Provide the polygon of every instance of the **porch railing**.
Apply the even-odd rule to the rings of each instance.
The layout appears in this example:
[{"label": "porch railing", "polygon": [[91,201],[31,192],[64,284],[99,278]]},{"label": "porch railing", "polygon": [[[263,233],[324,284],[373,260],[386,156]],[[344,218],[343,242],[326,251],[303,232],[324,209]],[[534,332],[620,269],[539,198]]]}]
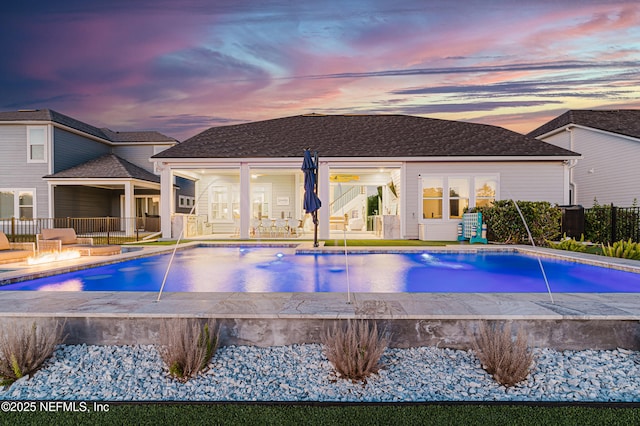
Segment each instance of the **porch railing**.
[{"label": "porch railing", "polygon": [[0,218],[0,231],[4,232],[11,242],[35,242],[36,236],[42,229],[53,228],[73,228],[79,237],[92,237],[95,244],[121,244],[129,242],[139,241],[150,235],[160,231],[160,217],[140,217],[132,218],[110,217],[90,217],[86,218],[66,217],[64,218],[38,218],[32,219]]}]

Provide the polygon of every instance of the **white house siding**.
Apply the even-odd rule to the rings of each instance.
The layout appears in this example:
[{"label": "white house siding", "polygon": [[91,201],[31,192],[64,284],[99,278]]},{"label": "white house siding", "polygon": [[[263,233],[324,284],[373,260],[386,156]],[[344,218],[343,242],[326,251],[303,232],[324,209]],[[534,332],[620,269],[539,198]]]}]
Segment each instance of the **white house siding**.
[{"label": "white house siding", "polygon": [[568,202],[568,190],[565,186],[565,165],[560,161],[539,162],[442,162],[406,163],[406,187],[404,193],[406,197],[406,211],[403,216],[405,222],[405,238],[414,239],[419,238],[419,223],[425,223],[435,231],[429,239],[453,240],[456,236],[456,228],[458,220],[422,221],[420,213],[420,204],[422,200],[420,175],[446,176],[459,175],[479,176],[484,175],[499,175],[498,199],[506,199],[513,198],[517,200],[536,201],[547,201],[553,204],[564,204]]},{"label": "white house siding", "polygon": [[640,202],[640,145],[640,140],[633,140],[612,134],[576,127],[571,130],[574,140],[574,150],[582,154],[584,158],[578,161],[574,169],[573,177],[576,184],[576,203],[588,207],[592,207],[595,197],[599,204],[613,204],[618,206],[625,207],[631,206],[635,198]]},{"label": "white house siding", "polygon": [[27,163],[27,134],[25,125],[2,125],[0,128],[0,142],[2,145],[2,156],[0,156],[0,188],[13,189],[35,189],[35,208],[34,215],[40,217],[47,216],[48,210],[48,190],[46,182],[43,181],[42,176],[49,174],[49,167],[48,163]]}]

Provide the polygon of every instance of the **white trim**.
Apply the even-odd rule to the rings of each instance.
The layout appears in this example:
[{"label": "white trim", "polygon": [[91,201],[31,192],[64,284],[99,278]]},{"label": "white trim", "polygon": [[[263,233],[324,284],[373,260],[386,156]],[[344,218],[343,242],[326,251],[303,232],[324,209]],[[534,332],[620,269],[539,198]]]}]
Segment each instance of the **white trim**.
[{"label": "white trim", "polygon": [[[592,131],[596,133],[606,134],[606,135],[618,137],[636,142],[640,142],[640,138],[622,134],[620,133],[604,130],[582,125],[571,123],[563,126],[555,129],[543,134],[536,137],[536,139],[543,140],[558,133],[571,130],[574,128],[578,128],[584,130]],[[579,157],[582,158],[582,156]]]},{"label": "white trim", "polygon": [[[332,167],[338,164],[347,167],[383,167],[386,163],[390,167],[399,166],[403,163],[430,162],[497,162],[520,161],[526,162],[537,161],[562,161],[570,159],[581,159],[583,155],[575,155],[547,156],[450,156],[418,157],[359,157],[355,162],[353,157],[319,157],[321,161],[328,162]],[[220,167],[239,167],[242,162],[250,163],[251,167],[285,167],[302,164],[302,157],[297,158],[276,158],[270,159],[258,158],[159,158],[154,160],[160,161],[172,168],[204,168],[213,166]]]},{"label": "white trim", "polygon": [[[27,155],[27,163],[37,163],[41,164],[48,163],[49,159],[49,153],[50,149],[49,144],[49,139],[50,141],[48,126],[46,125],[31,125],[26,127],[26,133]],[[31,136],[31,130],[38,130],[42,131],[43,135],[43,139],[42,144],[38,143],[39,144],[32,143]],[[42,155],[42,159],[33,159],[31,156],[31,146],[38,146],[42,145],[43,151]]]},{"label": "white trim", "polygon": [[[156,145],[165,144],[173,146],[179,142],[177,141],[135,141],[131,142],[111,141],[91,134],[72,127],[67,126],[50,119],[43,120],[19,120],[3,121],[2,124],[11,125],[19,125],[36,126],[47,125],[55,127],[99,142],[114,146],[123,145]],[[96,127],[88,123],[80,122],[92,127]]]},{"label": "white trim", "polygon": [[135,187],[159,190],[161,189],[161,184],[138,179],[124,178],[97,178],[93,179],[89,178],[48,178],[44,179],[50,184],[61,185],[75,185],[94,186],[99,185],[105,187],[112,187],[125,185],[128,182],[134,183]]}]

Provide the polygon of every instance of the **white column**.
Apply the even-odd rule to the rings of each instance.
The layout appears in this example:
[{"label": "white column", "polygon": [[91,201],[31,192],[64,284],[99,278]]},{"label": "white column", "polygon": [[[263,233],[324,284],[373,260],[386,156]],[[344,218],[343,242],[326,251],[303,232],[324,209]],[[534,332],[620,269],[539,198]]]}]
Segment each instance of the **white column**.
[{"label": "white column", "polygon": [[169,167],[165,166],[161,168],[161,189],[160,206],[161,224],[162,238],[170,239],[172,237],[171,232],[171,221],[174,208],[173,175],[172,171]]},{"label": "white column", "polygon": [[[408,219],[409,213],[407,209],[407,205],[406,201],[407,195],[407,178],[406,163],[403,162],[400,171],[401,175],[400,194],[398,195],[400,198],[400,234],[402,239],[407,239],[407,234],[406,226]],[[413,219],[414,221],[416,213],[412,211]]]},{"label": "white column", "polygon": [[250,183],[251,177],[248,163],[242,162],[240,168],[240,239],[249,239],[250,213],[251,204]]},{"label": "white column", "polygon": [[[54,213],[55,215],[54,208],[54,199],[55,185],[50,182],[48,182],[48,213],[47,217],[50,218],[55,218]],[[38,217],[34,213],[34,218]]]},{"label": "white column", "polygon": [[126,226],[125,231],[127,236],[133,235],[134,231],[134,225],[133,221],[136,215],[134,208],[135,203],[134,198],[134,187],[132,182],[129,181],[124,183],[124,210],[123,215],[126,220]]},{"label": "white column", "polygon": [[571,175],[572,171],[571,166],[571,162],[566,160],[563,164],[563,204],[566,205],[572,204],[572,200],[570,198],[570,192],[572,184]]},{"label": "white column", "polygon": [[330,211],[329,207],[330,201],[330,178],[329,164],[326,162],[320,161],[318,173],[318,195],[321,201],[322,206],[318,212],[319,226],[319,239],[329,239],[330,235]]}]

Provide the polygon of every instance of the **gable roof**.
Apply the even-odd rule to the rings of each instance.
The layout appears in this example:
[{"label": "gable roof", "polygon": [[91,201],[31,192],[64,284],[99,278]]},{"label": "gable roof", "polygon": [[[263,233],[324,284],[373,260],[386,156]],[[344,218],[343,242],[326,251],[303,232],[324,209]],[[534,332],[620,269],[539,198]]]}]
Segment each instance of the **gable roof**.
[{"label": "gable roof", "polygon": [[317,150],[322,157],[396,157],[487,156],[540,156],[563,157],[580,155],[570,151],[500,127],[488,125],[403,115],[329,115],[309,114],[227,126],[213,127],[152,157],[157,158],[276,158],[301,157],[305,148]]},{"label": "gable roof", "polygon": [[35,122],[39,121],[48,122],[50,121],[82,132],[90,135],[113,143],[124,142],[171,142],[176,143],[176,140],[156,131],[147,131],[115,132],[106,128],[101,129],[55,111],[48,109],[36,109],[32,110],[25,110],[0,112],[0,122],[15,122],[24,121]]},{"label": "gable roof", "polygon": [[593,128],[636,138],[640,138],[640,110],[570,110],[528,133],[528,136],[537,137],[572,124]]},{"label": "gable roof", "polygon": [[94,179],[102,178],[117,179],[137,179],[156,183],[160,183],[160,177],[113,154],[107,154],[98,158],[54,174],[45,176],[45,178],[71,178]]}]

